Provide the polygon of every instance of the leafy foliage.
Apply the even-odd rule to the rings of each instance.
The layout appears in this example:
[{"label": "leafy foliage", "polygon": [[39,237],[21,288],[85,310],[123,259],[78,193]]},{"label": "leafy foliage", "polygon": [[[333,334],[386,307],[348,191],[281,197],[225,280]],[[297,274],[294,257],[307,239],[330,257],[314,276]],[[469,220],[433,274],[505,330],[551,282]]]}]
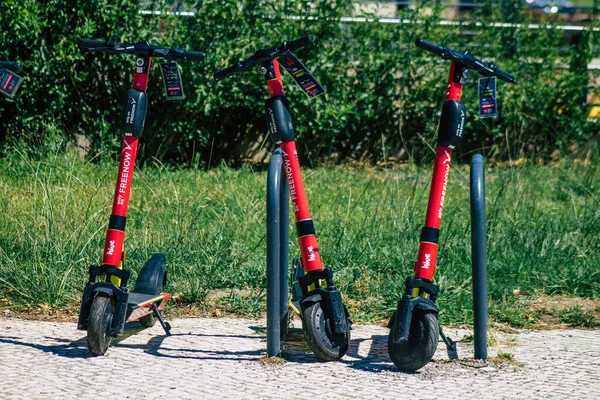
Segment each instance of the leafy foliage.
[{"label": "leafy foliage", "polygon": [[[189,165],[258,156],[268,141],[262,109],[266,93],[259,71],[235,76],[217,84],[211,83],[211,73],[253,53],[256,49],[312,33],[319,41],[297,53],[329,93],[311,102],[287,79],[286,83],[302,153],[320,160],[346,158],[380,160],[414,157],[417,161],[434,141],[449,64],[413,46],[415,38],[422,37],[460,49],[468,49],[481,58],[493,61],[518,77],[519,85],[499,83],[500,115],[496,120],[469,119],[463,152],[480,149],[497,158],[548,156],[557,150],[570,152],[593,147],[598,124],[588,123],[585,87],[596,78],[585,69],[597,46],[597,35],[588,29],[574,36],[557,29],[543,29],[553,21],[542,21],[540,29],[531,29],[520,1],[514,0],[511,14],[491,0],[475,14],[455,25],[440,25],[444,6],[438,1],[420,1],[415,8],[402,9],[400,24],[383,23],[372,14],[373,22],[340,22],[342,17],[354,13],[354,0],[304,2],[300,0],[273,2],[250,0],[223,1],[213,0],[171,2],[164,0],[145,2],[94,0],[5,0],[0,3],[0,59],[23,61],[25,82],[15,102],[1,100],[0,132],[43,152],[49,133],[59,131],[69,143],[78,143],[84,135],[93,154],[114,153],[118,147],[118,128],[123,96],[131,80],[134,57],[101,54],[83,55],[77,47],[78,38],[130,41],[147,40],[154,44],[207,52],[207,63],[181,63],[187,98],[184,102],[165,102],[156,66],[149,89],[150,105],[141,152],[145,158],[156,157]],[[464,99],[473,117],[477,110],[474,73],[467,84]],[[491,26],[493,20],[520,23],[517,27]],[[194,16],[176,15],[181,11],[198,11]],[[150,15],[140,13],[141,9],[164,12]]]}]

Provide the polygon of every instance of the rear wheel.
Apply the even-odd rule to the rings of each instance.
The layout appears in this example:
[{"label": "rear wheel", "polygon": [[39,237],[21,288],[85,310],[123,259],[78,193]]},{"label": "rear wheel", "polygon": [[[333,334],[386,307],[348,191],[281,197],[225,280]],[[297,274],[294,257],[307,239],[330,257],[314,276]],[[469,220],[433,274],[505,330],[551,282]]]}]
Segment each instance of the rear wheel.
[{"label": "rear wheel", "polygon": [[350,340],[350,332],[349,330],[344,334],[339,335],[332,332],[329,324],[324,315],[320,302],[316,302],[305,309],[302,313],[303,332],[306,340],[316,356],[323,361],[333,361],[341,359],[347,352]]},{"label": "rear wheel", "polygon": [[144,327],[152,327],[156,324],[157,320],[156,316],[152,313],[142,317],[138,320],[140,324]]},{"label": "rear wheel", "polygon": [[416,371],[426,365],[432,358],[436,350],[439,338],[439,325],[435,314],[416,311],[412,314],[409,339],[407,343],[399,344],[392,343],[392,330],[388,338],[388,351],[391,359],[397,368],[403,371],[410,372]]},{"label": "rear wheel", "polygon": [[87,340],[88,349],[93,355],[98,356],[104,355],[110,346],[111,338],[111,329],[114,312],[114,306],[109,296],[103,293],[98,293],[92,303],[88,319]]}]

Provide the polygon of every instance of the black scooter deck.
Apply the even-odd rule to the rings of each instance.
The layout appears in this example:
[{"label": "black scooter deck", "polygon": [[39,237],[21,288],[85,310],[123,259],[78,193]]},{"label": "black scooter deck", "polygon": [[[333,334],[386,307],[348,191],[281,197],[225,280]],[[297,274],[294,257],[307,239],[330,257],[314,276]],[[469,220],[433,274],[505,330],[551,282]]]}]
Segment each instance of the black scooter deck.
[{"label": "black scooter deck", "polygon": [[166,297],[166,293],[162,293],[158,295],[154,295],[141,293],[130,292],[128,299],[128,307],[132,309],[138,308],[138,307],[147,305],[151,306],[151,304],[156,302],[161,301]]},{"label": "black scooter deck", "polygon": [[168,293],[161,293],[157,295],[148,294],[132,292],[129,292],[128,302],[127,306],[128,312],[126,323],[140,318],[153,312],[153,307],[155,304],[158,311],[163,309],[167,301],[172,295]]}]

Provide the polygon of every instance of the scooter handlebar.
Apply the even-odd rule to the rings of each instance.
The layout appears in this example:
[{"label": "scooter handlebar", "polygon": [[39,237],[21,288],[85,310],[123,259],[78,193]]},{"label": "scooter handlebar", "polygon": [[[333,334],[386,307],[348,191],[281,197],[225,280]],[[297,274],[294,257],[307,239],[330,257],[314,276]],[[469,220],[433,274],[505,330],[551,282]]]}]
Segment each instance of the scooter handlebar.
[{"label": "scooter handlebar", "polygon": [[515,78],[512,74],[509,73],[496,68],[495,67],[495,71],[494,75],[498,77],[500,79],[507,82],[511,83],[516,84],[517,82]]},{"label": "scooter handlebar", "polygon": [[3,68],[11,71],[15,73],[19,73],[22,69],[22,65],[18,62],[0,61],[0,68]]},{"label": "scooter handlebar", "polygon": [[255,66],[263,64],[266,61],[276,59],[285,53],[297,50],[315,41],[313,35],[308,35],[299,39],[291,41],[286,41],[278,47],[258,50],[254,55],[229,67],[219,70],[213,74],[214,81],[219,81],[237,72],[244,72],[249,70]]},{"label": "scooter handlebar", "polygon": [[222,69],[218,71],[213,74],[213,79],[214,81],[218,81],[223,79],[233,74],[238,71],[239,64],[236,64],[229,67]]},{"label": "scooter handlebar", "polygon": [[464,52],[453,50],[449,48],[426,40],[419,37],[415,42],[416,46],[435,54],[445,59],[462,64],[466,67],[478,71],[481,75],[488,76],[495,76],[502,80],[511,83],[516,83],[516,79],[513,75],[498,68],[492,63],[488,63],[476,58],[469,52]]},{"label": "scooter handlebar", "polygon": [[441,56],[444,51],[444,46],[437,44],[421,38],[417,38],[415,42],[415,45],[425,50]]},{"label": "scooter handlebar", "polygon": [[286,41],[284,42],[282,47],[286,50],[292,51],[292,52],[297,50],[314,42],[314,37],[310,34],[306,36],[296,40],[290,41]]},{"label": "scooter handlebar", "polygon": [[171,48],[164,57],[167,58],[174,58],[181,59],[185,61],[204,61],[206,57],[205,53],[192,51],[183,50],[176,48]]},{"label": "scooter handlebar", "polygon": [[86,51],[93,51],[101,49],[115,49],[120,46],[120,42],[105,41],[101,41],[89,39],[81,39],[78,46]]},{"label": "scooter handlebar", "polygon": [[135,43],[125,43],[106,41],[106,42],[88,39],[81,39],[79,43],[79,47],[86,51],[135,54],[139,56],[152,57],[162,57],[166,59],[175,59],[187,61],[204,61],[206,56],[204,52],[199,52],[183,50],[176,48],[168,48],[150,45],[148,42],[143,41]]}]

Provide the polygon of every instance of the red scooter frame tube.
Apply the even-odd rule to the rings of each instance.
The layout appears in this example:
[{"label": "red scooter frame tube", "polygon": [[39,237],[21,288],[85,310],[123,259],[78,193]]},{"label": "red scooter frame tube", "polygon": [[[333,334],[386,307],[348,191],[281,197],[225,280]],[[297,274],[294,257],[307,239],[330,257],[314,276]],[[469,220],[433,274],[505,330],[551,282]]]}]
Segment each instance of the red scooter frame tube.
[{"label": "red scooter frame tube", "polygon": [[[445,198],[451,162],[452,150],[450,147],[442,146],[436,146],[436,153],[432,180],[426,215],[425,228],[432,228],[436,230],[440,229],[442,215],[445,202]],[[421,241],[415,266],[415,278],[426,279],[432,281],[435,273],[437,258],[438,244],[428,241]],[[446,99],[460,101],[462,94],[462,84],[455,81],[455,73],[456,63],[452,61],[450,69]]]},{"label": "red scooter frame tube", "polygon": [[[102,263],[105,265],[115,266],[122,269],[122,263],[124,260],[124,253],[125,223],[127,214],[131,185],[133,176],[139,138],[131,136],[124,136],[116,185],[110,222],[106,237]],[[147,67],[145,73],[136,72],[134,75],[132,88],[146,93],[151,62],[151,57],[147,57],[146,62]],[[111,280],[116,286],[120,286],[120,279],[112,275]]]},{"label": "red scooter frame tube", "polygon": [[[314,271],[323,270],[323,264],[316,236],[312,227],[312,221],[309,210],[308,202],[303,182],[295,141],[287,141],[280,144],[283,155],[283,160],[285,173],[288,183],[295,219],[297,224],[304,224],[311,227],[308,234],[300,234],[298,240],[305,274]],[[267,81],[267,84],[270,97],[280,96],[284,95],[284,90],[278,61],[276,59],[272,61],[275,73],[275,78]]]}]

